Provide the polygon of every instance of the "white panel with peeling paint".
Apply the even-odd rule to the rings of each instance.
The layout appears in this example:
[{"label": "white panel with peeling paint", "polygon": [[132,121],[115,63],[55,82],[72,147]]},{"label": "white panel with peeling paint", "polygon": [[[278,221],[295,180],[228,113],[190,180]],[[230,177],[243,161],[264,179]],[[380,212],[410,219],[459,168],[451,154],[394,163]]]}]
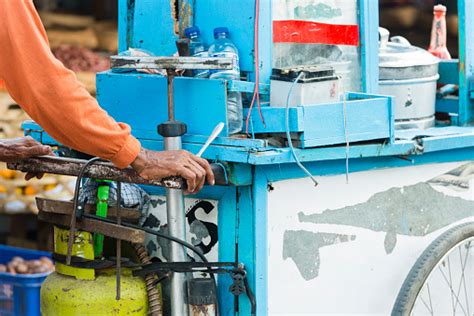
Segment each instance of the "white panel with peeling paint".
[{"label": "white panel with peeling paint", "polygon": [[474,162],[436,164],[350,173],[350,182],[346,184],[344,175],[317,178],[320,184],[316,189],[309,179],[295,179],[273,183],[274,190],[268,193],[268,241],[269,245],[268,274],[268,302],[270,315],[293,315],[299,313],[379,314],[386,315],[390,313],[401,285],[410,269],[420,254],[434,239],[451,226],[474,219]]}]

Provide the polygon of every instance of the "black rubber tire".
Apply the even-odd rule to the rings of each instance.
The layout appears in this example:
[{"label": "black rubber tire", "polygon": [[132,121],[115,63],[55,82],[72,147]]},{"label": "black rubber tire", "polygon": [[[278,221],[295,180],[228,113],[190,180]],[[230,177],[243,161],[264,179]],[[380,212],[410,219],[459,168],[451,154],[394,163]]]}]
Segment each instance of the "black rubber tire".
[{"label": "black rubber tire", "polygon": [[412,310],[417,297],[430,273],[450,250],[462,241],[474,236],[474,222],[470,222],[453,227],[446,231],[431,243],[424,251],[411,269],[400,290],[394,305],[392,312],[392,316],[410,316]]}]

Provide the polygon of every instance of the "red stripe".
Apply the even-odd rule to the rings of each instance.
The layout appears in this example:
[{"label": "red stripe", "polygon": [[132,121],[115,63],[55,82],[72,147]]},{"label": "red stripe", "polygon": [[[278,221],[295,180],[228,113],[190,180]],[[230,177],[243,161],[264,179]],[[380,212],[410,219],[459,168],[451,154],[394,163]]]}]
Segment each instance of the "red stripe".
[{"label": "red stripe", "polygon": [[291,43],[314,44],[345,45],[358,46],[359,42],[359,29],[358,25],[339,25],[297,20],[281,20],[277,21],[273,21],[273,43]]}]

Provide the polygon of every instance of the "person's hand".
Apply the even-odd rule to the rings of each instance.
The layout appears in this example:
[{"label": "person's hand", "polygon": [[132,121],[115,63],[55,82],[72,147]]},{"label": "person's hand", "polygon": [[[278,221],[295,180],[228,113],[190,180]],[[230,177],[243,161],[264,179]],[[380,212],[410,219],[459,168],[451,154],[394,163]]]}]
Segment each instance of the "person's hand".
[{"label": "person's hand", "polygon": [[[6,139],[0,140],[0,161],[5,162],[12,162],[21,160],[33,157],[47,155],[54,155],[51,148],[36,141],[30,136],[25,137],[10,139]],[[41,180],[43,174],[26,173],[25,180],[29,180],[35,177]]]},{"label": "person's hand", "polygon": [[215,182],[214,175],[207,160],[197,157],[189,152],[184,150],[163,151],[159,152],[152,151],[142,148],[139,154],[135,160],[131,165],[141,177],[148,180],[157,179],[161,179],[172,176],[181,176],[187,181],[187,193],[195,193],[201,190],[204,185],[207,177],[207,182],[213,186]]}]

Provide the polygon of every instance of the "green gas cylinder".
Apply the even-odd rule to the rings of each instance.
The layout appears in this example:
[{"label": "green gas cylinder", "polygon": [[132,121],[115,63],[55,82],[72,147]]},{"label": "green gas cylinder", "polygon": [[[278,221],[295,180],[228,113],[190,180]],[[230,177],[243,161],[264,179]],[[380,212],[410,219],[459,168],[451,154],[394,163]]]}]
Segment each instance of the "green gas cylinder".
[{"label": "green gas cylinder", "polygon": [[144,281],[139,277],[133,277],[130,270],[126,269],[122,269],[121,286],[121,295],[120,300],[116,300],[116,284],[115,269],[96,271],[96,276],[94,280],[82,280],[55,272],[48,276],[41,288],[41,314],[45,316],[68,315],[68,316],[105,315],[147,315],[148,306],[147,294]]}]

